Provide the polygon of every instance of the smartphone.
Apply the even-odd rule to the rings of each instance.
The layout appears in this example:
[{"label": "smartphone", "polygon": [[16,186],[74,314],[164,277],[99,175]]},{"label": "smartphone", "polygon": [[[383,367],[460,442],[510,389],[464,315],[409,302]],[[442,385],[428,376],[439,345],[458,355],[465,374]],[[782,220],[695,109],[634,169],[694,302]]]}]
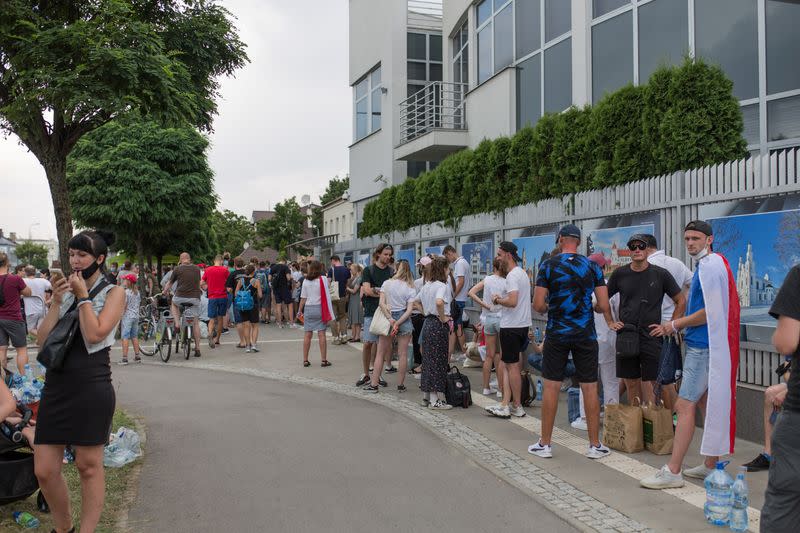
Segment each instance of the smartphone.
[{"label": "smartphone", "polygon": [[65,278],[63,271],[61,269],[53,268],[49,270],[51,275],[50,279],[51,285],[52,285],[56,284],[59,279]]}]

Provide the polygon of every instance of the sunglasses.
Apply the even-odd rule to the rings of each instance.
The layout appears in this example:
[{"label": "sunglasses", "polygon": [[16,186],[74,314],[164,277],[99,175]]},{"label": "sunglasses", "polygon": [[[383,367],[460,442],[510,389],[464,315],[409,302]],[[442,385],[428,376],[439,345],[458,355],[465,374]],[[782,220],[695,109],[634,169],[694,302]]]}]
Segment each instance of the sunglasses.
[{"label": "sunglasses", "polygon": [[647,248],[646,244],[640,243],[636,244],[629,244],[628,247],[630,251],[634,251],[637,250],[643,251]]}]

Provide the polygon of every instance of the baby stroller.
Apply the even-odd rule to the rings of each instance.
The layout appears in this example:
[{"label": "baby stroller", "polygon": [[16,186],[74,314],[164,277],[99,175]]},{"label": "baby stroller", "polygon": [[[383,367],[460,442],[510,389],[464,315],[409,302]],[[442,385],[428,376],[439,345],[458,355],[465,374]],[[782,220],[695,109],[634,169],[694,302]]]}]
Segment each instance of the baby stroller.
[{"label": "baby stroller", "polygon": [[[33,411],[26,406],[18,403],[18,410],[22,415],[22,421],[14,426],[4,421],[0,423],[0,506],[26,499],[38,490],[39,486],[34,470],[34,455],[28,451],[19,451],[24,448],[28,448],[28,444],[22,434],[22,429],[26,427],[33,415]],[[41,512],[48,512],[49,508],[40,490],[37,499],[37,506]]]}]

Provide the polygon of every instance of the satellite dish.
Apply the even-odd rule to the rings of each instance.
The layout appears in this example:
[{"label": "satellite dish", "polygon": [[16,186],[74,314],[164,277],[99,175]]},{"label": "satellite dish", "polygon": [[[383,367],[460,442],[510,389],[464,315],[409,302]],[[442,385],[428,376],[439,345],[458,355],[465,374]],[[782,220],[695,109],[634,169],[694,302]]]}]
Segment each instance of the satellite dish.
[{"label": "satellite dish", "polygon": [[310,195],[306,194],[301,197],[301,204],[302,206],[306,206],[310,204],[311,200],[311,199]]}]

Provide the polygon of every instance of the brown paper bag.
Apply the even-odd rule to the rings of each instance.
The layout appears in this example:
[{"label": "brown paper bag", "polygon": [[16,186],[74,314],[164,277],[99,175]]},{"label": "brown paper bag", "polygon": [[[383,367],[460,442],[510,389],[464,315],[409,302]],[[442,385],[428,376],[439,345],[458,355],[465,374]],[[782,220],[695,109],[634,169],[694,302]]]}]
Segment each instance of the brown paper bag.
[{"label": "brown paper bag", "polygon": [[643,427],[644,441],[646,449],[657,455],[664,455],[671,454],[673,444],[674,436],[672,414],[670,410],[664,407],[663,402],[658,405],[648,404],[642,405]]},{"label": "brown paper bag", "polygon": [[642,409],[637,398],[635,401],[636,405],[626,405],[615,403],[605,405],[603,440],[608,447],[628,453],[635,453],[644,450]]}]

